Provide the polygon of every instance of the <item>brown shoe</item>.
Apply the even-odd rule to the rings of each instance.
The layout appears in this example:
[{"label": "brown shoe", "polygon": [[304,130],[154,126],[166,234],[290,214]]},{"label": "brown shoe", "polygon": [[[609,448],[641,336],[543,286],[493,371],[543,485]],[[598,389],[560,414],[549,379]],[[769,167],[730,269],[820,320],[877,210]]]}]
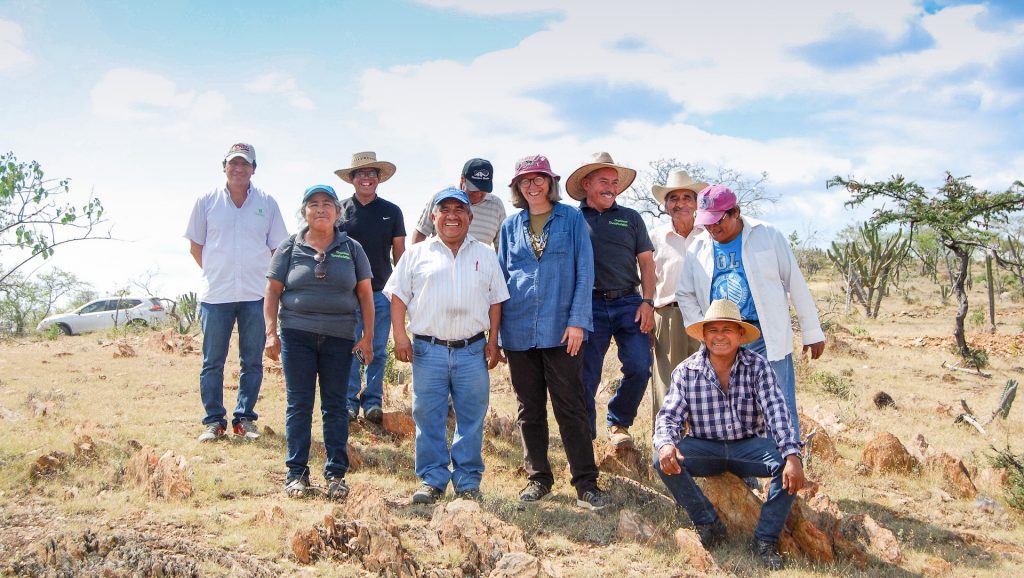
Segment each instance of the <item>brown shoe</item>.
[{"label": "brown shoe", "polygon": [[626,427],[619,425],[614,425],[608,428],[608,432],[609,444],[616,448],[630,447],[628,448],[634,447],[634,441]]}]

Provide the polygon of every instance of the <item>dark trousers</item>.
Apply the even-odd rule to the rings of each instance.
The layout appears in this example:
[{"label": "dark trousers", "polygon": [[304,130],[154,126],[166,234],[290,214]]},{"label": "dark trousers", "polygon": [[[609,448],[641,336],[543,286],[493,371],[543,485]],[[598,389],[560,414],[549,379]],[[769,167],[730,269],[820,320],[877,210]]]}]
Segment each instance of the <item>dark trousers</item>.
[{"label": "dark trousers", "polygon": [[525,466],[529,479],[540,482],[549,487],[553,485],[554,479],[548,458],[549,433],[546,406],[549,392],[553,410],[572,476],[571,483],[580,495],[596,487],[599,473],[595,462],[586,403],[586,395],[582,380],[583,352],[579,352],[575,357],[568,355],[564,346],[549,348],[536,348],[525,351],[506,351],[512,383],[518,402],[518,423],[521,430]]}]

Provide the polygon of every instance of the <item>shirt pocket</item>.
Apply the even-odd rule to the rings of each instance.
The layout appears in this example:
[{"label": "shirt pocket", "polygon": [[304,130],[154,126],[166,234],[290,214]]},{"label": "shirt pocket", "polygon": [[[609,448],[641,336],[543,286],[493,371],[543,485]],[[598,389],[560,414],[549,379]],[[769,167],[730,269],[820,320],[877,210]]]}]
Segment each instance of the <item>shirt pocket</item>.
[{"label": "shirt pocket", "polygon": [[545,253],[549,253],[553,255],[561,255],[570,253],[571,241],[570,235],[567,231],[550,232],[545,250]]}]

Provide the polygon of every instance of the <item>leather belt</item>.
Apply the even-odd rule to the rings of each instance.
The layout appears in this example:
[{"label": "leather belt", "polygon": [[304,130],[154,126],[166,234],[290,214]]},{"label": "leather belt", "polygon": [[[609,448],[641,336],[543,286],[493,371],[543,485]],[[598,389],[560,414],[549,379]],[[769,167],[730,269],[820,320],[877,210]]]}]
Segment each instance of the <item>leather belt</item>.
[{"label": "leather belt", "polygon": [[609,300],[631,295],[638,295],[639,293],[635,287],[630,288],[604,291],[600,290],[593,290],[593,297]]},{"label": "leather belt", "polygon": [[485,332],[481,332],[469,338],[458,340],[444,340],[429,336],[419,335],[414,335],[415,339],[428,342],[435,345],[439,345],[454,349],[463,348],[485,338]]}]

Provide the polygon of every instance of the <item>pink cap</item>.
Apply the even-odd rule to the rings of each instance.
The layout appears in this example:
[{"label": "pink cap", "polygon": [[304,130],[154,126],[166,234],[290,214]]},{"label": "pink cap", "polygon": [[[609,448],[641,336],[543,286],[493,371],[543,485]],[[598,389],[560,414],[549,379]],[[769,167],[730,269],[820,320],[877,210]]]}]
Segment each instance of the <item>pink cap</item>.
[{"label": "pink cap", "polygon": [[718,223],[726,211],[736,206],[736,196],[727,186],[717,184],[706,187],[697,194],[697,208],[695,220],[695,224],[704,226]]},{"label": "pink cap", "polygon": [[560,176],[554,173],[551,168],[548,158],[542,155],[533,155],[522,158],[516,162],[514,175],[509,185],[511,187],[521,175],[532,173],[541,173],[549,176],[556,181],[560,180]]}]

